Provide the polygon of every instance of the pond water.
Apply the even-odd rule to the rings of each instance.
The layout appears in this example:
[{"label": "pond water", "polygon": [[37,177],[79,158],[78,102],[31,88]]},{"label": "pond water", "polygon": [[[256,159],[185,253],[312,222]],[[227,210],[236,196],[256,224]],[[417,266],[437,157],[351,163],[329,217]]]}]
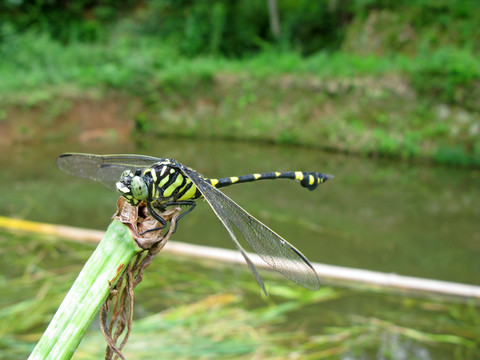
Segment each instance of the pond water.
[{"label": "pond water", "polygon": [[[59,153],[72,151],[96,153],[137,153],[174,158],[208,177],[226,177],[256,172],[298,170],[317,171],[334,174],[335,177],[311,192],[288,180],[265,181],[234,186],[222,189],[227,195],[298,248],[312,261],[336,265],[480,285],[480,174],[477,170],[428,166],[368,159],[328,153],[313,149],[260,145],[250,143],[151,138],[141,143],[115,144],[78,145],[52,144],[37,147],[21,146],[14,151],[2,151],[0,158],[0,184],[3,188],[1,215],[88,228],[105,229],[114,210],[117,194],[97,183],[68,176],[56,169],[55,160]],[[234,248],[226,232],[207,204],[202,201],[194,211],[180,222],[175,240],[220,247]]]},{"label": "pond water", "polygon": [[[98,183],[68,176],[56,168],[55,159],[62,152],[119,153],[135,153],[174,158],[208,177],[222,177],[269,171],[308,170],[335,174],[334,178],[311,192],[288,180],[265,181],[229,187],[222,191],[297,247],[312,261],[344,266],[480,285],[480,173],[475,170],[415,165],[327,153],[313,149],[234,142],[150,138],[140,144],[49,144],[41,146],[18,146],[0,153],[1,215],[31,220],[105,230],[110,221],[118,195]],[[428,340],[416,341],[418,334],[394,324],[421,328],[428,333],[450,331],[454,322],[457,329],[465,324],[470,330],[479,317],[475,305],[468,310],[472,317],[462,318],[463,312],[446,308],[401,297],[349,290],[334,301],[307,305],[287,316],[284,321],[286,328],[292,329],[298,326],[314,335],[328,333],[331,326],[346,326],[345,331],[357,331],[359,344],[365,337],[375,337],[374,345],[365,350],[353,344],[350,351],[340,359],[474,359],[477,353],[463,358],[456,345],[428,345]],[[175,235],[176,240],[205,245],[234,248],[226,232],[207,204],[200,202],[194,211],[182,220]],[[151,284],[140,291],[136,307],[158,312],[158,299],[174,295],[162,292],[162,285]],[[263,301],[257,294],[246,299],[246,305],[258,305]],[[161,260],[149,270],[160,273],[148,279],[161,279],[165,269],[155,270],[155,266],[163,266]],[[226,282],[239,281],[245,275],[228,278],[225,272],[218,280]],[[202,276],[216,276],[217,271],[200,269]],[[361,335],[373,327],[379,332]],[[296,287],[285,279],[282,285]]]}]

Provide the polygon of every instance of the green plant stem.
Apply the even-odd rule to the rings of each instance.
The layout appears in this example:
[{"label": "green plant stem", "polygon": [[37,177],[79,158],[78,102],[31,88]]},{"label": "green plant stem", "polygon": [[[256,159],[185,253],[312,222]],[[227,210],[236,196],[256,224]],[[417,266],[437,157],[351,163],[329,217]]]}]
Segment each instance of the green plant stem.
[{"label": "green plant stem", "polygon": [[75,351],[90,324],[109,294],[110,287],[115,283],[123,272],[134,255],[141,251],[135,242],[129,229],[119,221],[115,220],[109,226],[103,239],[87,262],[60,306],[42,337],[28,359],[70,359]]}]

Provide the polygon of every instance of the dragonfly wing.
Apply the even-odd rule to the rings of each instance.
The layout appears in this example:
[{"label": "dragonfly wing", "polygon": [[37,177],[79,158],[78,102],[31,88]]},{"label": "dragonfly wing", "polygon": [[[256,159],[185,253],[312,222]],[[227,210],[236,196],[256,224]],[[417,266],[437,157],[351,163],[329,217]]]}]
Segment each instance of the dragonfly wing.
[{"label": "dragonfly wing", "polygon": [[61,154],[57,159],[57,166],[63,171],[67,173],[78,177],[91,179],[97,181],[116,191],[115,183],[120,180],[121,173],[128,169],[134,170],[139,169],[144,169],[150,167],[155,163],[162,160],[161,158],[149,157],[149,156],[125,154],[126,155],[101,155],[74,153]]},{"label": "dragonfly wing", "polygon": [[223,193],[204,180],[196,173],[186,168],[182,169],[202,194],[224,226],[227,230],[230,236],[246,260],[248,265],[261,287],[265,291],[263,282],[255,267],[248,257],[235,235],[232,224],[240,231],[253,250],[271,267],[291,280],[304,287],[311,290],[318,290],[320,286],[318,277],[313,267],[303,254],[279,235],[265,225],[249,214],[242,208]]}]

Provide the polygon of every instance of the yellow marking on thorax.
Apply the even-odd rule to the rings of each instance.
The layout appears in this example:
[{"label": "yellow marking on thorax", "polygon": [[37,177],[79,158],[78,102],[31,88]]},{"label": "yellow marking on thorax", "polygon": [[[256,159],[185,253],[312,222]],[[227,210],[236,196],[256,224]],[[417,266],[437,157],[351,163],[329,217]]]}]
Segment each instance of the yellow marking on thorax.
[{"label": "yellow marking on thorax", "polygon": [[230,177],[230,179],[232,183],[236,183],[239,179],[238,177]]},{"label": "yellow marking on thorax", "polygon": [[162,179],[158,185],[159,188],[162,188],[169,180],[170,176],[168,175],[166,176]]},{"label": "yellow marking on thorax", "polygon": [[214,185],[214,187],[218,184],[219,180],[217,179],[210,179],[210,181],[213,187]]},{"label": "yellow marking on thorax", "polygon": [[195,195],[197,189],[192,183],[192,186],[187,191],[181,198],[179,198],[180,201],[185,200],[187,200],[191,198]]},{"label": "yellow marking on thorax", "polygon": [[169,197],[182,183],[184,178],[183,178],[182,174],[178,174],[177,178],[176,179],[169,187],[165,189],[163,193],[163,197]]},{"label": "yellow marking on thorax", "polygon": [[156,182],[157,182],[157,175],[155,170],[149,169],[145,171],[145,175],[147,172],[148,171],[149,171],[151,175],[153,181]]},{"label": "yellow marking on thorax", "polygon": [[295,179],[299,181],[302,181],[304,177],[302,172],[300,171],[296,171],[295,174]]},{"label": "yellow marking on thorax", "polygon": [[281,174],[281,172],[275,172],[276,177],[279,177]]},{"label": "yellow marking on thorax", "polygon": [[256,173],[252,175],[255,177],[253,178],[258,179],[262,177],[262,175],[257,173]]},{"label": "yellow marking on thorax", "polygon": [[[178,194],[182,193],[187,186],[193,182],[188,178],[188,177],[184,179],[186,180],[184,186],[180,187],[177,193]],[[183,196],[182,197],[183,199]]]},{"label": "yellow marking on thorax", "polygon": [[156,171],[152,169],[147,169],[143,171],[143,176],[146,176],[148,173],[152,177],[153,183],[151,197],[153,199],[155,199],[157,194],[156,193],[156,188],[157,176]]},{"label": "yellow marking on thorax", "polygon": [[310,174],[309,177],[309,185],[313,185],[314,183],[314,179],[313,175]]},{"label": "yellow marking on thorax", "polygon": [[167,167],[164,165],[162,168],[161,172],[160,173],[160,177],[163,176],[164,172],[166,171]]}]

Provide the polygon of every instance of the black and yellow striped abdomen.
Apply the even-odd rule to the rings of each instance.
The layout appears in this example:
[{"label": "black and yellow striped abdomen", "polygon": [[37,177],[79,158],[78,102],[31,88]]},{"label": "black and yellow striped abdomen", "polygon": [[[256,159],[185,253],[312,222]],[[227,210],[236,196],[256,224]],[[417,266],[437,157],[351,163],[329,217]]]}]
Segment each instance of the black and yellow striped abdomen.
[{"label": "black and yellow striped abdomen", "polygon": [[278,172],[258,173],[245,175],[236,177],[232,177],[216,179],[207,179],[211,184],[217,188],[221,188],[227,186],[235,184],[255,181],[260,180],[275,179],[279,179],[283,178],[288,179],[298,180],[302,186],[308,188],[309,190],[313,190],[320,184],[333,177],[334,176],[313,172],[291,171],[289,172]]},{"label": "black and yellow striped abdomen", "polygon": [[[165,159],[165,161],[157,163],[149,169],[144,170],[143,175],[145,179],[151,179],[149,187],[149,201],[162,203],[172,201],[182,201],[199,199],[203,196],[187,175],[183,173],[181,166],[173,160]],[[282,179],[290,179],[299,181],[302,186],[307,188],[312,191],[320,184],[334,176],[315,172],[289,171],[291,172],[279,172],[257,173],[234,177],[205,179],[205,181],[217,188],[243,183],[261,180]]]}]

